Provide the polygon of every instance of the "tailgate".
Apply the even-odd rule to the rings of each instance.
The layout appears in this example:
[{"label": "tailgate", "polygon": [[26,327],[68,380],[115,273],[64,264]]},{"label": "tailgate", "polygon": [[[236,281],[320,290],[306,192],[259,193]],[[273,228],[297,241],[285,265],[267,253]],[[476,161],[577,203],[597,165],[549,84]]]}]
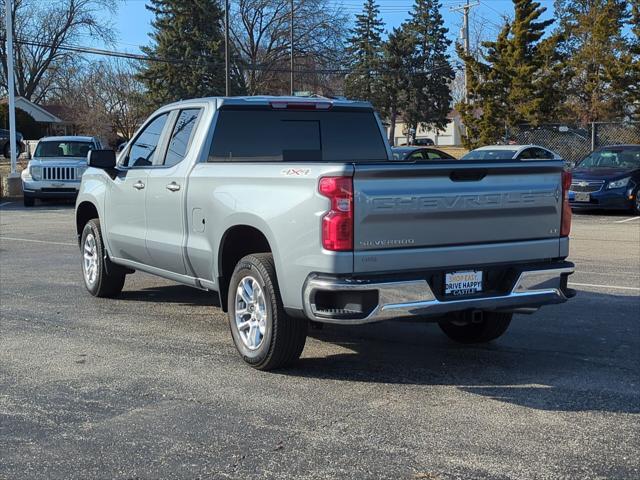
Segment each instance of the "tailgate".
[{"label": "tailgate", "polygon": [[[380,268],[385,270],[394,263],[394,252],[413,249],[430,249],[441,254],[444,262],[447,253],[464,250],[466,254],[459,258],[474,258],[475,251],[480,261],[483,248],[490,244],[508,243],[514,245],[532,241],[531,245],[549,245],[548,257],[557,257],[562,205],[561,173],[564,163],[553,161],[499,162],[458,161],[442,163],[356,165],[354,177],[355,203],[354,234],[354,248],[357,256],[368,261],[355,261],[355,271],[372,271]],[[532,259],[548,256],[544,249],[531,248]],[[429,265],[420,265],[420,256],[411,260],[416,268],[432,266],[433,258],[428,261]],[[505,261],[511,261],[505,248]],[[401,256],[407,260],[406,252]]]}]

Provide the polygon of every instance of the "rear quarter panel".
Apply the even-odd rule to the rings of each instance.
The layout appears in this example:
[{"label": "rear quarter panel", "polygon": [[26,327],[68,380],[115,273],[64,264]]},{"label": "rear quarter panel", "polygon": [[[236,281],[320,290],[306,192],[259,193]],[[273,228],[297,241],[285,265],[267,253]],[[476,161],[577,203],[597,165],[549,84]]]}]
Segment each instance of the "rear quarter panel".
[{"label": "rear quarter panel", "polygon": [[329,201],[318,193],[318,180],[321,176],[338,175],[352,175],[353,167],[349,165],[318,163],[239,163],[197,163],[190,176],[187,199],[188,235],[187,246],[190,262],[197,277],[215,282],[220,273],[217,261],[223,236],[231,227],[244,225],[254,227],[265,235],[273,252],[278,280],[284,305],[291,308],[302,308],[302,287],[308,274],[315,271],[342,273],[351,273],[353,268],[353,253],[337,253],[324,250],[321,244],[321,218],[329,207]]}]

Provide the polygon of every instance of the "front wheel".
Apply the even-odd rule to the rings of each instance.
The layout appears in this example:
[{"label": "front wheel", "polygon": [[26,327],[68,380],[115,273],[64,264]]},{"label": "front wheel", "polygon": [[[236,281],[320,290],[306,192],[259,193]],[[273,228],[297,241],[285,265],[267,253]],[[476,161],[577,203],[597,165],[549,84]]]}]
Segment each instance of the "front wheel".
[{"label": "front wheel", "polygon": [[110,262],[106,255],[101,233],[100,222],[96,217],[87,222],[83,230],[81,240],[82,267],[84,280],[86,288],[93,296],[100,297],[112,297],[116,296],[121,292],[124,285],[126,274],[125,269]]},{"label": "front wheel", "polygon": [[639,187],[636,191],[634,196],[635,198],[632,209],[636,215],[640,215],[640,189]]},{"label": "front wheel", "polygon": [[228,304],[228,313],[230,328],[235,346],[246,363],[259,370],[271,370],[289,365],[299,358],[305,345],[308,323],[306,319],[292,318],[286,314],[281,299],[272,255],[267,253],[250,254],[241,259],[236,266],[229,285]]},{"label": "front wheel", "polygon": [[35,199],[34,197],[26,196],[27,195],[23,196],[23,202],[25,207],[33,207],[35,204]]},{"label": "front wheel", "polygon": [[484,343],[489,342],[499,337],[506,332],[512,319],[513,314],[509,313],[487,312],[483,312],[481,318],[476,318],[461,316],[455,319],[447,319],[438,323],[443,332],[451,339],[457,342],[465,344]]}]

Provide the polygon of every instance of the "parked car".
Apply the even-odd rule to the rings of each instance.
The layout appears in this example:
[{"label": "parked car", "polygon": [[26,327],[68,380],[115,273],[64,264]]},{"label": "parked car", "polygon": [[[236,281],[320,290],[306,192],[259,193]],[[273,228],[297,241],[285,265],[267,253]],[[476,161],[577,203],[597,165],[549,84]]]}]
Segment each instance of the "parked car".
[{"label": "parked car", "polygon": [[494,145],[481,147],[471,151],[463,156],[461,160],[554,160],[563,160],[560,156],[554,152],[538,145],[533,145]]},{"label": "parked car", "polygon": [[456,160],[456,158],[440,150],[434,148],[414,147],[392,147],[393,160],[400,160],[417,161],[426,160]]},{"label": "parked car", "polygon": [[[3,154],[5,158],[10,158],[10,131],[5,129],[0,129],[0,150]],[[18,150],[17,155],[19,155],[24,151],[25,147],[23,141],[23,136],[20,132],[16,132],[16,145]]]},{"label": "parked car", "polygon": [[596,149],[578,163],[572,171],[573,178],[569,193],[569,200],[573,209],[586,208],[633,210],[640,215],[640,145],[613,145]]},{"label": "parked car", "polygon": [[434,146],[435,144],[433,140],[429,138],[417,138],[413,140],[412,146]]},{"label": "parked car", "polygon": [[80,185],[81,178],[87,167],[87,155],[89,151],[103,148],[100,142],[96,137],[80,136],[60,136],[56,137],[44,137],[38,143],[32,158],[27,167],[22,173],[22,181],[25,206],[33,206],[36,199],[53,198],[73,198],[77,195]]},{"label": "parked car", "polygon": [[531,313],[544,305],[562,303],[575,294],[566,283],[575,266],[567,260],[571,214],[566,195],[571,179],[560,161],[496,162],[394,162],[383,129],[371,105],[365,102],[287,97],[200,98],[171,104],[153,113],[116,159],[115,151],[91,150],[76,204],[76,223],[85,285],[90,294],[100,297],[115,297],[122,290],[126,275],[139,270],[218,294],[221,307],[228,313],[231,335],[242,358],[253,367],[267,371],[296,361],[303,349],[309,321],[354,325],[409,316],[438,322],[445,334],[461,343],[489,342],[505,333],[514,313]]}]

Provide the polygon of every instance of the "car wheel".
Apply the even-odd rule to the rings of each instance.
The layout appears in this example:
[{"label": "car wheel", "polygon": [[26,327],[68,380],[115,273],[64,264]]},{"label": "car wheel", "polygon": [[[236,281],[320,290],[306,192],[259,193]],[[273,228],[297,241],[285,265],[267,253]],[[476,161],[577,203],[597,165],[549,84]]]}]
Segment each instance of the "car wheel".
[{"label": "car wheel", "polygon": [[634,194],[635,200],[633,206],[633,210],[636,215],[640,215],[640,188],[636,190],[635,195]]},{"label": "car wheel", "polygon": [[101,233],[100,224],[99,220],[94,218],[87,223],[83,229],[81,241],[82,267],[84,282],[87,289],[93,296],[100,297],[113,297],[118,295],[121,291],[124,285],[126,274],[125,269],[110,262],[106,255]]},{"label": "car wheel", "polygon": [[35,204],[35,197],[30,197],[25,195],[24,197],[23,195],[23,202],[25,207],[33,207]]},{"label": "car wheel", "polygon": [[228,304],[228,315],[231,333],[235,346],[246,363],[259,370],[271,370],[289,365],[299,359],[305,344],[309,320],[290,317],[285,312],[280,295],[272,254],[262,253],[249,255],[241,259],[236,266],[229,285]]},{"label": "car wheel", "polygon": [[[8,141],[5,145],[3,153],[4,157],[8,159],[10,158],[10,144]],[[21,153],[21,148],[19,144],[17,144],[16,149],[17,149],[16,154],[16,159]]]},{"label": "car wheel", "polygon": [[463,316],[458,319],[447,319],[438,323],[443,332],[451,339],[457,342],[467,344],[490,342],[504,334],[510,324],[512,317],[512,313],[484,312],[480,319],[465,319]]}]

